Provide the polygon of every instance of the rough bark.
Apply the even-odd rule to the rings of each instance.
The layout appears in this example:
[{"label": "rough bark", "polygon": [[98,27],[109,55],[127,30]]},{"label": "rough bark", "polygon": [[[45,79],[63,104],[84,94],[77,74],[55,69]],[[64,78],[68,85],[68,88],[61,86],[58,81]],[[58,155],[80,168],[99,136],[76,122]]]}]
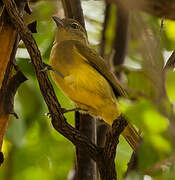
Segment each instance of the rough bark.
[{"label": "rough bark", "polygon": [[[97,179],[96,170],[96,164],[94,161],[88,154],[84,153],[84,148],[76,148],[76,180],[95,180]],[[83,134],[87,136],[89,140],[90,140],[94,143],[96,142],[95,131],[94,123],[95,123],[91,116],[83,114],[77,113],[76,114],[76,125],[78,130]]]},{"label": "rough bark", "polygon": [[107,133],[107,135],[105,145],[103,149],[103,154],[100,159],[97,163],[100,173],[101,179],[106,180],[115,180],[117,177],[115,166],[115,160],[117,144],[119,143],[119,136],[127,125],[129,124],[127,122],[122,115],[116,120],[115,120],[112,126],[112,130]]}]

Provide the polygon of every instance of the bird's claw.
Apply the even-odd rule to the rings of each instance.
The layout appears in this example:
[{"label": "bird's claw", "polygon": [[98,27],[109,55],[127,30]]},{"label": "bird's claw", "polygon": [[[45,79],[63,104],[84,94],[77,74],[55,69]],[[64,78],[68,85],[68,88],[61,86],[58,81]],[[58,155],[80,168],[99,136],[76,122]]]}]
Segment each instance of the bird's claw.
[{"label": "bird's claw", "polygon": [[[68,110],[65,108],[58,108],[60,109],[62,114],[64,114],[69,112],[73,112],[76,111],[74,112],[81,111],[87,111],[87,109],[78,108],[68,109]],[[46,113],[44,114],[50,118],[51,118],[51,113],[47,112],[49,113]]]},{"label": "bird's claw", "polygon": [[46,72],[48,70],[52,70],[52,66],[51,66],[48,64],[43,62],[44,68],[40,70],[42,72]]},{"label": "bird's claw", "polygon": [[51,118],[51,113],[47,112],[49,113],[45,113],[45,117],[46,116],[49,118]]},{"label": "bird's claw", "polygon": [[88,111],[86,109],[78,108],[68,109],[68,110],[64,108],[61,108],[62,113],[65,114],[66,113],[76,111],[74,112],[81,111]]},{"label": "bird's claw", "polygon": [[48,64],[43,62],[44,68],[39,71],[44,72],[48,71],[46,70],[51,70],[57,74],[62,78],[64,78],[64,76],[59,72],[51,66]]}]

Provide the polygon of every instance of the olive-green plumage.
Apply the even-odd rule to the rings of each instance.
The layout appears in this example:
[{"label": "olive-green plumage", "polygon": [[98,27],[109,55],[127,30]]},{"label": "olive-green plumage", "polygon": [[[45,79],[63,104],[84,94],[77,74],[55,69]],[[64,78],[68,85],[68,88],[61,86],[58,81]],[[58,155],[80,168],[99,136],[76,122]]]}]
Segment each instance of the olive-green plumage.
[{"label": "olive-green plumage", "polygon": [[[74,103],[76,107],[87,110],[83,113],[88,113],[95,117],[100,117],[104,119],[104,121],[111,125],[112,123],[120,114],[119,106],[117,102],[117,97],[121,95],[126,96],[125,90],[124,90],[115,76],[112,72],[110,72],[104,61],[102,57],[101,57],[89,46],[86,33],[83,27],[76,21],[72,19],[64,19],[62,20],[54,16],[53,18],[57,25],[57,29],[56,36],[51,52],[50,59],[50,63],[53,68],[63,75],[63,77],[58,75],[54,72],[50,72],[52,77],[56,83],[73,103]],[[136,144],[139,138],[139,136],[133,127],[130,125],[125,128],[123,134],[124,136],[134,150],[136,148]]]}]

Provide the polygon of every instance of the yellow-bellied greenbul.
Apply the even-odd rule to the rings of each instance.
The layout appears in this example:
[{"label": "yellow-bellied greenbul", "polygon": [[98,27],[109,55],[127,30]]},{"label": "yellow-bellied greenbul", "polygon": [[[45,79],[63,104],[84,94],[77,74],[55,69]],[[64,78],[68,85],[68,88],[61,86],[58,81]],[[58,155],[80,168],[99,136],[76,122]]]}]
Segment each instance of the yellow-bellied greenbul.
[{"label": "yellow-bellied greenbul", "polygon": [[[117,100],[117,96],[126,96],[125,90],[124,90],[115,76],[109,69],[106,65],[102,57],[101,57],[90,47],[87,39],[87,35],[85,29],[76,21],[72,19],[60,19],[55,16],[53,18],[57,26],[56,36],[51,52],[50,59],[50,63],[53,68],[63,75],[63,77],[58,75],[54,72],[51,72],[51,76],[56,83],[66,95],[75,105],[78,108],[85,109],[84,113],[88,113],[95,117],[100,117],[106,122],[111,125],[112,123],[120,114],[119,106]],[[139,139],[139,135],[134,128],[129,124],[125,129],[122,134],[126,139],[133,149],[135,150]]]}]

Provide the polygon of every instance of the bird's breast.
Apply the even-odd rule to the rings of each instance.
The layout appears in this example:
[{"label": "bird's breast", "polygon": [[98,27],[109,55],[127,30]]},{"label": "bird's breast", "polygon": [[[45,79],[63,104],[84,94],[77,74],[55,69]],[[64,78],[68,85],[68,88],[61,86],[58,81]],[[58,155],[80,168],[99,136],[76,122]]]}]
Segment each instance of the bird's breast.
[{"label": "bird's breast", "polygon": [[[55,46],[52,50],[50,61],[51,65],[59,72],[63,74],[64,78],[60,77],[59,75],[54,72],[50,72],[52,77],[56,83],[68,97],[71,100],[79,107],[85,109],[87,108],[89,113],[95,116],[102,116],[107,119],[109,112],[110,119],[112,119],[111,112],[115,112],[112,114],[115,118],[118,115],[116,98],[112,89],[110,85],[103,75],[99,73],[96,69],[87,62],[88,60],[85,61],[84,58],[77,53],[74,53],[73,48],[66,49],[66,54],[64,51],[64,55],[61,51],[61,48],[57,49]],[[106,112],[105,114],[104,116],[104,112]]]}]

